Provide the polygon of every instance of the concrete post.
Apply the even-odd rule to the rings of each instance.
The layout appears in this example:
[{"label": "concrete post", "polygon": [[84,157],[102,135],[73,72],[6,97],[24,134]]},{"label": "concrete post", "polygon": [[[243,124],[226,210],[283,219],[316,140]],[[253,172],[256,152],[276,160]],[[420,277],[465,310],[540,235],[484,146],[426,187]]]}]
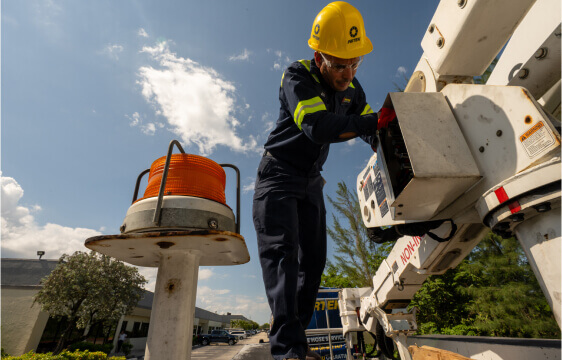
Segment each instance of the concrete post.
[{"label": "concrete post", "polygon": [[193,314],[195,306],[198,271],[201,252],[197,250],[185,250],[181,251],[161,250],[155,293],[145,354],[145,360],[186,359],[191,359],[191,347],[193,328]]}]

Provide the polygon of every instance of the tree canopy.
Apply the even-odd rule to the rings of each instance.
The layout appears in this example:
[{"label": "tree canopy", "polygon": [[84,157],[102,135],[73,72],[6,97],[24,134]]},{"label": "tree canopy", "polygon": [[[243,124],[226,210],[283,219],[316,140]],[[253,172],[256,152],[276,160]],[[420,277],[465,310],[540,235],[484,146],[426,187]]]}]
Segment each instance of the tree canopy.
[{"label": "tree canopy", "polygon": [[233,328],[237,328],[245,330],[254,330],[260,328],[259,324],[253,321],[235,320],[231,320],[231,327]]},{"label": "tree canopy", "polygon": [[368,239],[365,226],[362,221],[359,203],[356,193],[349,190],[345,182],[339,182],[335,200],[328,195],[328,200],[339,215],[332,214],[333,225],[328,227],[327,232],[329,236],[335,243],[334,260],[328,260],[322,280],[322,286],[331,287],[367,287],[372,286],[372,279],[376,270],[391,250],[393,244],[376,244]]},{"label": "tree canopy", "polygon": [[82,329],[94,321],[116,322],[123,315],[131,312],[140,299],[143,292],[142,287],[146,282],[145,278],[139,274],[137,269],[104,255],[91,251],[90,253],[82,252],[76,252],[71,255],[64,254],[55,268],[41,283],[43,287],[36,295],[34,300],[41,305],[41,309],[56,317],[65,317],[68,321],[68,326],[63,332],[55,350],[55,354],[61,351],[67,338],[75,327]]},{"label": "tree canopy", "polygon": [[[417,309],[418,334],[436,334],[550,338],[560,338],[560,330],[521,247],[515,238],[504,239],[490,232],[459,265],[440,276],[430,276],[413,298],[410,308],[415,305]],[[322,286],[342,288],[363,287],[372,287],[372,277],[394,244],[377,245],[369,241],[361,217],[357,195],[340,182],[334,199],[328,196],[328,201],[333,205],[336,212],[332,217],[332,224],[327,231],[335,246],[333,259],[328,261],[322,280]]]}]

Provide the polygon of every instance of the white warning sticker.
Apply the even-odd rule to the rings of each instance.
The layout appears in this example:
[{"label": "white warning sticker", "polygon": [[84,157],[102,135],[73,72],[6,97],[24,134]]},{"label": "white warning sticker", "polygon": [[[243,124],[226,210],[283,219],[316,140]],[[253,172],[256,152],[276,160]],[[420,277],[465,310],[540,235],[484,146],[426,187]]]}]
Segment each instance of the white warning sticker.
[{"label": "white warning sticker", "polygon": [[555,140],[553,136],[550,132],[547,126],[541,121],[532,127],[519,137],[519,139],[525,150],[528,156],[531,158],[547,149],[555,143]]}]

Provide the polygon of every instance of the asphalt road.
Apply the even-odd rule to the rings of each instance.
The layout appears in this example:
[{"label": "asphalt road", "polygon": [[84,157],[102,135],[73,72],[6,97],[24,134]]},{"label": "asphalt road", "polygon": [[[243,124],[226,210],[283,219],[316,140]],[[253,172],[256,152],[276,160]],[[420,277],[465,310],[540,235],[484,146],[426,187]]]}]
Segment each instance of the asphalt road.
[{"label": "asphalt road", "polygon": [[258,344],[261,338],[265,342],[269,341],[266,333],[259,333],[249,338],[241,340],[236,344],[231,346],[227,344],[219,343],[206,346],[201,346],[193,349],[191,355],[191,360],[206,360],[210,359],[219,360],[231,360],[245,345],[252,344]]}]

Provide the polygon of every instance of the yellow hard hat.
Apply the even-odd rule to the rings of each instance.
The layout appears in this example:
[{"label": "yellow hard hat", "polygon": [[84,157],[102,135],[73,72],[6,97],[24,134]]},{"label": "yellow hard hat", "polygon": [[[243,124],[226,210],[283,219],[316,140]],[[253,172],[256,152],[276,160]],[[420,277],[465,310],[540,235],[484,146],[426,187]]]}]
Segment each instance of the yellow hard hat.
[{"label": "yellow hard hat", "polygon": [[349,59],[362,56],[372,51],[373,47],[371,42],[365,33],[363,18],[358,10],[348,3],[341,1],[337,1],[329,4],[320,11],[314,20],[308,45],[316,51],[344,59]]}]

